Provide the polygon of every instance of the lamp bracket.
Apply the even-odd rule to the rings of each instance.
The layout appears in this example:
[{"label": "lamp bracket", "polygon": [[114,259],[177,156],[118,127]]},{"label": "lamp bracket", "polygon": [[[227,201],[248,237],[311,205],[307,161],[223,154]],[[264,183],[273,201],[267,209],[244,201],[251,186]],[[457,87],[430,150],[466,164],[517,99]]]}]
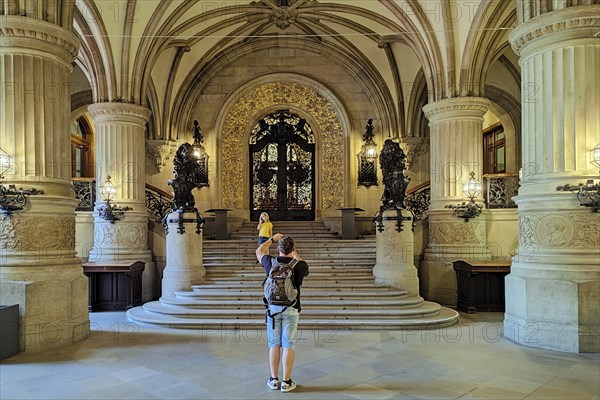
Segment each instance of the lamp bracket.
[{"label": "lamp bracket", "polygon": [[0,212],[8,216],[12,215],[12,212],[22,210],[25,206],[27,202],[27,197],[31,195],[41,195],[45,192],[33,188],[27,190],[22,188],[16,189],[16,185],[8,185],[8,189],[5,185],[0,184]]}]

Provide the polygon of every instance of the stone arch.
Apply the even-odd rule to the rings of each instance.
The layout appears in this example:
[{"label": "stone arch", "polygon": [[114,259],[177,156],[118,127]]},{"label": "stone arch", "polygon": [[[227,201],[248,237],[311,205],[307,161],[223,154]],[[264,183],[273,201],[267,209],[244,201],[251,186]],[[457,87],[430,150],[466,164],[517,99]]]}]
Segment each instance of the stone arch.
[{"label": "stone arch", "polygon": [[467,37],[461,62],[460,89],[459,96],[483,96],[485,89],[485,84],[487,72],[490,67],[499,47],[508,42],[508,31],[514,24],[517,18],[516,9],[513,2],[505,1],[482,3],[478,8]]},{"label": "stone arch", "polygon": [[[218,160],[220,176],[220,196],[223,207],[232,209],[240,216],[246,217],[249,200],[249,191],[247,186],[248,161],[245,154],[249,141],[250,131],[255,122],[276,109],[285,108],[307,119],[314,132],[317,146],[316,157],[316,217],[326,214],[334,214],[334,209],[345,206],[344,187],[347,180],[347,145],[348,119],[331,93],[316,88],[305,82],[293,82],[289,78],[284,81],[266,81],[254,82],[233,94],[218,117],[218,121],[215,125],[220,133],[220,142]],[[240,152],[244,155],[241,163]]]}]

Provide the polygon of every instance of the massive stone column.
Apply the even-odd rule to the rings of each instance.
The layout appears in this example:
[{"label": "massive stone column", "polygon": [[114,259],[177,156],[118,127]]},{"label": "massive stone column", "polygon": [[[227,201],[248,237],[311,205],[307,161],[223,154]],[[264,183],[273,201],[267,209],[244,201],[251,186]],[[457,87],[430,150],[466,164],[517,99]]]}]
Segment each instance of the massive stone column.
[{"label": "massive stone column", "polygon": [[99,217],[98,208],[105,204],[98,195],[94,217],[94,244],[89,256],[90,261],[100,262],[105,261],[116,262],[132,260],[142,261],[146,264],[143,276],[142,296],[144,301],[150,300],[154,295],[153,290],[155,286],[155,268],[148,245],[148,216],[145,204],[145,125],[150,116],[150,110],[144,107],[127,103],[98,103],[89,105],[88,109],[95,122],[96,174],[97,194],[109,175],[118,192],[112,203],[124,207],[130,207],[132,210],[126,212],[121,220],[110,222]]},{"label": "massive stone column", "polygon": [[71,64],[78,50],[78,40],[72,33],[53,24],[22,16],[1,16],[0,33],[0,146],[14,161],[14,167],[6,173],[3,184],[44,191],[42,195],[30,196],[24,209],[9,216],[0,213],[0,305],[20,304],[20,350],[37,350],[76,342],[86,337],[89,331],[87,278],[83,275],[81,264],[75,253],[75,208],[77,204],[71,184],[70,129],[70,85]]},{"label": "massive stone column", "polygon": [[512,46],[519,53],[522,73],[523,178],[517,199],[520,232],[518,254],[513,259],[511,272],[506,279],[506,309],[504,331],[506,337],[526,345],[572,352],[599,352],[600,285],[600,215],[580,205],[574,193],[556,191],[557,186],[584,182],[598,176],[598,172],[590,163],[590,151],[600,140],[600,42],[595,36],[600,29],[600,6],[567,6],[559,1],[541,9],[527,8],[528,4],[517,3],[520,23],[510,35]]},{"label": "massive stone column", "polygon": [[452,204],[456,204],[466,200],[462,185],[468,181],[470,172],[475,172],[476,179],[482,182],[481,174],[483,153],[482,144],[483,116],[488,109],[490,104],[487,99],[475,97],[460,97],[427,104],[423,109],[430,125],[430,164],[431,200],[428,213],[429,219],[429,241],[421,271],[421,292],[427,299],[447,305],[456,305],[456,276],[451,262],[460,259],[488,260],[492,257],[487,246],[485,214],[466,222],[453,216],[453,211],[444,207]]}]

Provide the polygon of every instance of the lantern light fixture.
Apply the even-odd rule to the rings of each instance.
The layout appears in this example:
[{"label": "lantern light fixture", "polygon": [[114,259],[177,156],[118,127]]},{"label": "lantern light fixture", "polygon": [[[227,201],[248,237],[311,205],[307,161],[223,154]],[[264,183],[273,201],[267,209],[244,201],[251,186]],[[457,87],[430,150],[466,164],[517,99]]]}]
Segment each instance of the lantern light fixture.
[{"label": "lantern light fixture", "polygon": [[111,202],[116,198],[117,192],[116,186],[112,183],[110,174],[105,183],[101,185],[98,192],[102,200],[106,203],[98,208],[98,213],[99,217],[112,223],[123,218],[125,212],[133,209],[129,207],[121,207]]},{"label": "lantern light fixture", "polygon": [[[583,182],[576,185],[567,184],[556,188],[557,191],[565,191],[576,192],[577,198],[581,206],[592,208],[592,212],[596,212],[600,211],[600,180],[592,179],[588,179],[585,184]],[[591,164],[600,169],[600,142],[591,151]]]},{"label": "lantern light fixture", "polygon": [[470,174],[470,178],[463,186],[463,193],[468,197],[469,201],[459,204],[446,206],[446,208],[450,208],[454,210],[454,217],[461,218],[467,223],[470,219],[477,218],[481,213],[483,208],[482,204],[476,202],[476,200],[481,194],[482,190],[482,186],[475,178],[475,174],[472,170]]}]

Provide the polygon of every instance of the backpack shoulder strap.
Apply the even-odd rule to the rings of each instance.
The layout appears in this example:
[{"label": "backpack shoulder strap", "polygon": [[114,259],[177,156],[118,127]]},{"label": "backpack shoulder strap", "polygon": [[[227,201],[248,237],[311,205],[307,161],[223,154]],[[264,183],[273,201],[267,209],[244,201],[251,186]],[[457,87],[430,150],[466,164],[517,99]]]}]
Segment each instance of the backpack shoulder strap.
[{"label": "backpack shoulder strap", "polygon": [[293,269],[299,261],[296,259],[291,259],[293,260],[288,263],[288,266]]}]

